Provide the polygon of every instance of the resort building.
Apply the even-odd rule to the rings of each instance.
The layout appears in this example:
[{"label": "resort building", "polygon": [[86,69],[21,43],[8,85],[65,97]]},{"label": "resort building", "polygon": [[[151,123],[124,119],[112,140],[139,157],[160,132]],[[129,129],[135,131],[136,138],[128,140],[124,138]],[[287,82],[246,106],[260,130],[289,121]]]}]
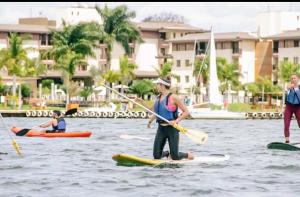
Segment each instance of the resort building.
[{"label": "resort building", "polygon": [[263,39],[270,40],[271,40],[272,46],[272,58],[273,72],[273,76],[272,78],[275,84],[278,82],[278,67],[281,61],[288,61],[294,64],[299,64],[300,54],[300,31],[299,29],[297,30],[285,31],[282,33],[271,36],[266,37]]},{"label": "resort building", "polygon": [[[257,65],[256,57],[256,53],[255,53],[258,41],[259,41],[256,35],[251,33],[239,32],[230,32],[228,33],[216,33],[214,34],[216,49],[216,53],[217,57],[222,57],[226,59],[228,63],[235,63],[239,64],[239,69],[241,74],[240,81],[243,83],[255,82],[255,69]],[[179,75],[179,79],[174,81],[179,89],[184,90],[183,93],[187,93],[191,92],[191,88],[196,84],[196,78],[197,77],[193,76],[194,64],[195,59],[203,60],[205,52],[207,48],[208,43],[210,39],[210,33],[200,33],[196,34],[192,34],[186,35],[182,37],[173,39],[169,39],[168,42],[172,45],[173,67],[173,73]]]}]

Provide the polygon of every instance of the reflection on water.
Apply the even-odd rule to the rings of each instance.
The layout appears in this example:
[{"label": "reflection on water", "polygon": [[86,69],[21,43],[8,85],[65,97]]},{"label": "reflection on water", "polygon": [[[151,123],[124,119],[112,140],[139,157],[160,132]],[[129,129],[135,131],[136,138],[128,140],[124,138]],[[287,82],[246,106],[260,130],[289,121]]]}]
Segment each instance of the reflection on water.
[{"label": "reflection on water", "polygon": [[[156,127],[150,129],[146,129],[147,120],[127,119],[70,119],[67,122],[69,130],[89,130],[93,132],[91,138],[56,138],[52,139],[44,138],[15,137],[18,143],[22,148],[23,157],[18,157],[12,147],[10,138],[4,127],[0,126],[0,152],[7,152],[9,155],[0,155],[0,196],[141,196],[181,196],[249,196],[278,196],[282,193],[286,196],[297,196],[300,192],[300,155],[298,151],[292,152],[266,149],[266,145],[273,141],[284,141],[282,132],[283,126],[283,120],[187,120],[181,123],[186,127],[206,132],[209,137],[207,143],[203,145],[198,145],[185,136],[180,138],[180,150],[185,151],[193,151],[195,155],[222,154],[230,154],[230,160],[221,163],[192,165],[181,165],[177,167],[156,167],[142,166],[130,167],[118,166],[111,158],[114,153],[125,153],[150,158],[152,154],[153,141]],[[5,118],[5,122],[9,127],[13,125],[30,128],[47,120],[46,118]],[[300,142],[300,132],[295,122],[291,124],[291,142]],[[120,139],[121,134],[128,134],[152,139],[151,140],[133,139]]]}]

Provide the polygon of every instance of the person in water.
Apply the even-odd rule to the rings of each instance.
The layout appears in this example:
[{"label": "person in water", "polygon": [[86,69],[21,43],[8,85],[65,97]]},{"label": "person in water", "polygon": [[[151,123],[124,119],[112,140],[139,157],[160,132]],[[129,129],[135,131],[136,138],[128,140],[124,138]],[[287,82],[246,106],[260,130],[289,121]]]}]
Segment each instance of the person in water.
[{"label": "person in water", "polygon": [[290,133],[290,123],[293,115],[294,113],[297,120],[298,125],[300,128],[300,86],[298,85],[299,79],[300,78],[296,75],[298,74],[292,74],[291,77],[291,82],[287,87],[285,102],[286,105],[284,113],[284,130],[285,142],[287,143],[291,142],[289,141]]},{"label": "person in water", "polygon": [[[170,76],[165,78],[160,78],[154,82],[159,93],[157,97],[153,107],[155,112],[159,115],[170,121],[170,124],[159,118],[154,115],[151,116],[147,126],[149,129],[151,124],[156,118],[156,122],[158,123],[158,127],[154,142],[154,146],[153,153],[154,159],[160,159],[163,157],[167,157],[170,155],[173,160],[180,160],[184,158],[189,159],[193,159],[194,157],[191,152],[185,153],[179,152],[179,131],[171,125],[179,123],[182,119],[186,118],[189,114],[187,107],[183,104],[177,95],[170,93],[171,81]],[[163,151],[167,139],[168,139],[169,147],[170,151]],[[178,108],[182,109],[182,115],[178,117]]]},{"label": "person in water", "polygon": [[62,116],[61,112],[57,110],[54,110],[53,113],[52,117],[53,119],[49,122],[39,125],[39,127],[44,128],[48,128],[46,127],[52,126],[52,130],[46,130],[46,133],[52,133],[61,132],[65,132],[66,128],[66,123],[63,117]]}]

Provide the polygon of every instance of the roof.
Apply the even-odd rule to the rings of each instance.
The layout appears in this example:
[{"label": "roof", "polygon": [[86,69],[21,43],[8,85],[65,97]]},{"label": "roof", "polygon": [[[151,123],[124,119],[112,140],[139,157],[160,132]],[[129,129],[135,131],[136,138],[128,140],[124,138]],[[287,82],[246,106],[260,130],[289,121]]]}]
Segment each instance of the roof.
[{"label": "roof", "polygon": [[27,25],[21,24],[23,25],[17,24],[0,24],[0,31],[9,32],[13,32],[30,33],[49,33],[51,28],[49,26],[43,25]]},{"label": "roof", "polygon": [[284,39],[291,39],[300,38],[300,29],[296,29],[298,30],[293,30],[285,31],[282,33],[270,36],[262,37],[265,39],[279,40]]},{"label": "roof", "polygon": [[[258,40],[258,39],[257,35],[252,33],[246,32],[226,32],[224,33],[214,33],[214,37],[216,41],[222,41],[231,40],[229,41],[236,40]],[[179,38],[171,39],[167,40],[167,42],[183,42],[190,41],[201,40],[205,41],[210,39],[210,32],[206,33],[204,33],[188,34],[184,36]]]},{"label": "roof", "polygon": [[152,30],[156,31],[171,30],[185,31],[198,32],[202,32],[206,31],[202,29],[197,27],[192,26],[188,24],[172,22],[141,22],[137,23],[133,23],[136,25],[142,30]]}]

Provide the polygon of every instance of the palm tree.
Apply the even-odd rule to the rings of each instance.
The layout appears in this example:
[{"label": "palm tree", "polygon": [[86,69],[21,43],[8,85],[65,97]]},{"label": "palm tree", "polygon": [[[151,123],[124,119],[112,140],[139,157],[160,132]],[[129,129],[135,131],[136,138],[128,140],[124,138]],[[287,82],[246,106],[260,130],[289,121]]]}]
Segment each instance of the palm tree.
[{"label": "palm tree", "polygon": [[24,37],[19,36],[15,33],[10,33],[9,39],[9,43],[8,47],[1,50],[0,53],[0,68],[1,68],[5,67],[7,71],[9,76],[13,76],[13,86],[12,90],[13,102],[13,106],[15,109],[16,85],[16,77],[34,76],[35,75],[44,71],[44,68],[40,63],[38,59],[32,59],[32,60],[28,58],[27,53],[31,48],[24,49],[22,45],[23,41],[27,39],[27,35],[22,36]]},{"label": "palm tree", "polygon": [[63,30],[52,30],[53,38],[53,48],[48,53],[54,58],[55,62],[55,68],[63,71],[63,81],[66,88],[67,97],[66,104],[67,106],[69,103],[69,89],[70,81],[74,75],[76,70],[76,67],[80,65],[87,64],[85,58],[89,56],[91,57],[95,57],[94,48],[98,47],[96,43],[101,37],[101,32],[98,27],[95,23],[80,23],[77,25],[67,25],[63,21]]},{"label": "palm tree", "polygon": [[106,6],[102,9],[97,6],[95,7],[98,12],[101,16],[104,24],[100,27],[103,32],[103,36],[100,41],[107,45],[106,63],[106,67],[102,71],[106,72],[110,69],[111,65],[111,55],[113,48],[114,41],[121,44],[125,51],[125,55],[129,55],[131,52],[129,44],[132,42],[138,42],[138,43],[142,42],[141,34],[139,30],[135,25],[131,23],[131,19],[135,18],[136,15],[134,11],[129,11],[126,5],[122,5],[112,9],[111,9]]},{"label": "palm tree", "polygon": [[286,83],[290,81],[290,78],[292,74],[300,74],[300,64],[294,64],[288,61],[281,61],[279,65],[279,73],[278,71],[279,79],[283,82],[282,85],[282,112],[283,110],[284,103],[284,99]]},{"label": "palm tree", "polygon": [[[134,69],[138,68],[137,67],[137,65],[132,63],[129,63],[128,57],[129,56],[125,55],[124,56],[120,58],[120,75],[121,83],[122,85],[127,85],[135,78]],[[123,95],[124,91],[123,86],[121,88],[121,92]]]},{"label": "palm tree", "polygon": [[238,64],[234,63],[228,64],[225,58],[219,58],[221,57],[217,58],[217,67],[218,77],[221,83],[222,84],[220,88],[222,93],[227,89],[229,92],[229,85],[230,85],[236,89],[237,91],[237,86],[238,88],[240,83],[239,80],[238,81],[240,75],[239,68]]},{"label": "palm tree", "polygon": [[[112,86],[112,84],[120,80],[121,77],[119,72],[113,71],[114,70],[109,70],[108,72],[102,75],[102,78],[108,83],[111,88]],[[107,93],[108,100],[110,103],[110,91],[111,93],[110,89]],[[107,87],[106,90],[108,90]]]},{"label": "palm tree", "polygon": [[142,97],[146,94],[152,93],[154,88],[154,86],[151,80],[145,79],[144,80],[140,80],[134,81],[132,85],[130,86],[129,91],[131,93],[137,94],[139,98],[144,98]]},{"label": "palm tree", "polygon": [[[118,7],[111,9],[106,6],[102,9],[97,6],[95,7],[102,19],[103,24],[100,27],[103,36],[99,41],[107,45],[106,59],[106,63],[104,68],[102,70],[104,74],[109,71],[111,67],[111,56],[113,48],[113,44],[116,42],[120,44],[125,51],[125,55],[130,55],[131,51],[129,44],[132,42],[138,42],[138,43],[142,42],[141,33],[135,25],[131,23],[131,19],[135,18],[136,15],[134,11],[129,11],[126,5],[116,6]],[[106,93],[106,98],[108,98],[109,91],[107,88]],[[108,82],[105,83],[108,85]]]},{"label": "palm tree", "polygon": [[160,69],[155,68],[155,69],[159,75],[161,77],[165,77],[169,76],[174,78],[177,79],[179,78],[179,75],[175,75],[177,74],[172,73],[172,69],[173,63],[171,62],[165,62],[161,67]]}]

